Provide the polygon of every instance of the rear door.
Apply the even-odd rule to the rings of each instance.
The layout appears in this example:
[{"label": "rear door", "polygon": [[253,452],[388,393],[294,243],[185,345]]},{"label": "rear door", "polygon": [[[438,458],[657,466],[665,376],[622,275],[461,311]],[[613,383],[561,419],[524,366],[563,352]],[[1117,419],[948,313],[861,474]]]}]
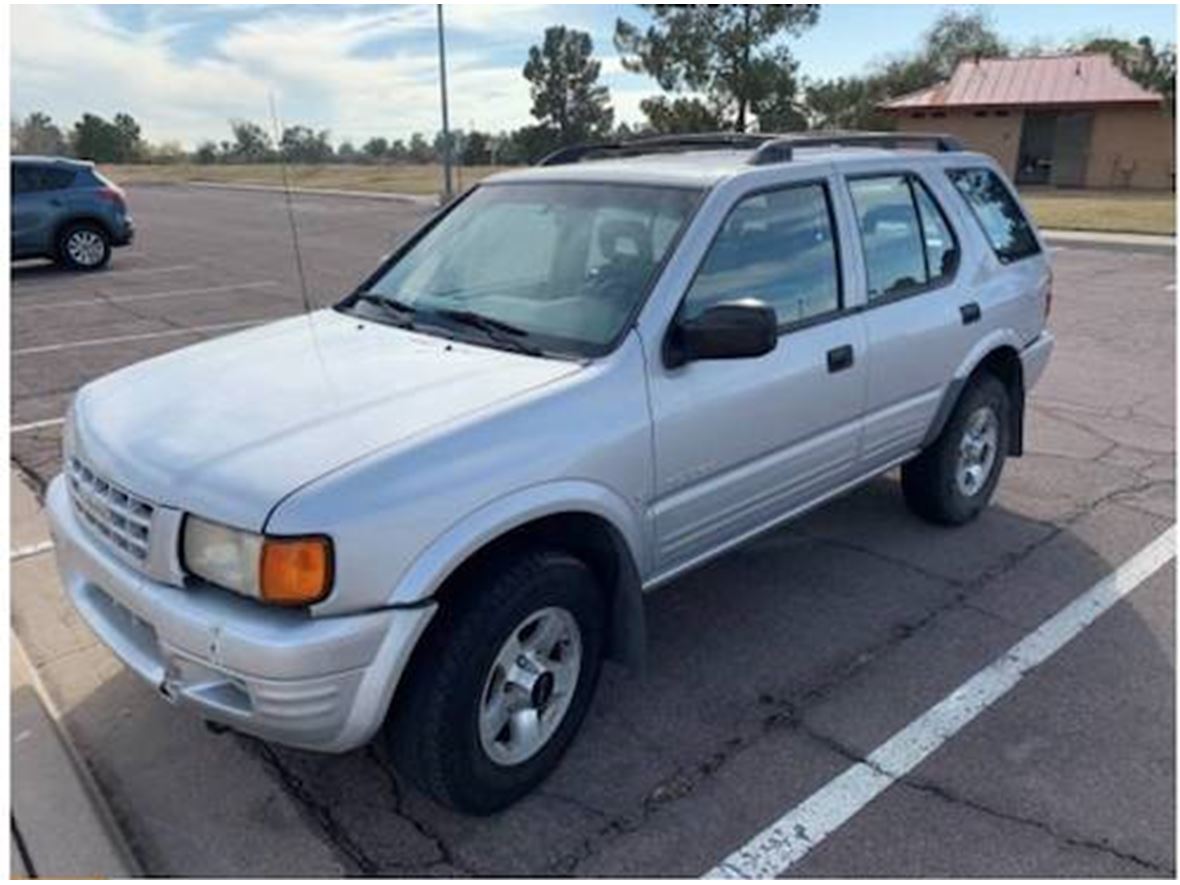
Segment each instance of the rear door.
[{"label": "rear door", "polygon": [[52,240],[58,219],[65,209],[65,192],[75,175],[68,170],[24,163],[12,165],[13,195],[11,210],[12,232],[11,238],[14,255],[38,255],[50,253],[53,248]]},{"label": "rear door", "polygon": [[653,507],[657,575],[667,575],[771,523],[849,480],[855,473],[865,388],[863,317],[848,310],[832,198],[833,179],[826,177],[747,193],[732,204],[679,306],[680,315],[690,318],[715,303],[743,298],[759,298],[777,310],[780,332],[776,350],[759,358],[696,361],[672,370],[663,365],[656,347],[649,357],[656,470],[656,497]]},{"label": "rear door", "polygon": [[947,214],[927,180],[912,168],[851,176],[847,179],[865,271],[865,318],[869,363],[867,403],[863,435],[862,461],[866,470],[879,469],[919,449],[932,423],[948,384],[971,348],[978,309],[961,270],[961,245]]}]

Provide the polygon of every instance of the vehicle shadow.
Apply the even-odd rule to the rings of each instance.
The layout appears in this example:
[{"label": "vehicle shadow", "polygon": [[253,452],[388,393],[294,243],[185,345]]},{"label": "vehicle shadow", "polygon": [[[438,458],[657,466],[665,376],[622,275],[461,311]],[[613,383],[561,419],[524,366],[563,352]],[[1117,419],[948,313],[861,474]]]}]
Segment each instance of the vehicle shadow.
[{"label": "vehicle shadow", "polygon": [[[971,525],[957,530],[933,529],[905,512],[895,478],[882,478],[781,530],[777,530],[652,594],[646,603],[650,661],[642,677],[608,665],[586,725],[556,772],[537,792],[498,815],[480,819],[452,813],[404,786],[379,745],[337,757],[296,751],[233,735],[216,736],[164,705],[143,702],[150,689],[124,670],[67,714],[149,874],[197,876],[318,874],[265,843],[287,839],[281,819],[259,819],[258,779],[286,793],[348,873],[395,875],[699,875],[777,815],[848,766],[849,759],[811,734],[816,721],[858,753],[876,746],[1097,581],[1143,542],[1105,552],[1102,532],[1023,516],[998,504]],[[1132,647],[1162,684],[1174,679],[1171,651],[1158,626],[1138,621]],[[1170,759],[1173,736],[1170,693],[1158,709],[1161,755]],[[1150,540],[1171,520],[1145,515],[1119,518]],[[649,829],[653,836],[614,854],[621,837]],[[751,765],[764,752],[778,765]],[[1122,619],[1139,617],[1129,605]]]}]

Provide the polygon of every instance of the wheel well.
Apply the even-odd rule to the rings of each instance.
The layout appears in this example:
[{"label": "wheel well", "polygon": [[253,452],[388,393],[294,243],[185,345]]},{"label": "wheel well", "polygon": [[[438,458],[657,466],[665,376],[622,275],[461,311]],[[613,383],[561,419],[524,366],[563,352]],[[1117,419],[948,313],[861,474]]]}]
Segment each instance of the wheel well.
[{"label": "wheel well", "polygon": [[636,669],[642,668],[644,640],[642,593],[637,570],[627,543],[619,531],[605,518],[586,512],[565,512],[538,518],[516,527],[490,541],[473,553],[445,579],[434,597],[444,608],[455,595],[472,589],[480,572],[502,557],[527,548],[542,546],[566,552],[587,563],[604,592],[604,604],[608,619],[607,656]]},{"label": "wheel well", "polygon": [[973,377],[983,373],[990,374],[1004,384],[1008,393],[1010,414],[1009,418],[1012,431],[1009,448],[1009,455],[1018,456],[1023,453],[1024,421],[1024,406],[1025,392],[1023,376],[1023,364],[1016,349],[1010,346],[1003,346],[990,351],[971,373]]},{"label": "wheel well", "polygon": [[107,223],[99,217],[88,215],[69,216],[60,222],[54,230],[52,241],[52,247],[56,252],[60,246],[60,240],[65,230],[74,225],[82,223],[92,224],[102,229],[109,239],[114,236]]}]

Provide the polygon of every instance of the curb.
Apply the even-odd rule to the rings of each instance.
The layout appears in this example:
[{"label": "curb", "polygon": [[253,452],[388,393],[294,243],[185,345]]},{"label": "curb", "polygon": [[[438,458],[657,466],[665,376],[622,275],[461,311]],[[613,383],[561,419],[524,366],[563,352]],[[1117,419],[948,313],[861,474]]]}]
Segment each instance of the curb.
[{"label": "curb", "polygon": [[[57,706],[48,693],[16,632],[10,629],[13,674],[10,689],[12,735],[11,826],[14,832],[13,843],[20,847],[20,856],[13,859],[15,869],[28,876],[42,878],[131,878],[144,875],[141,866],[126,841],[103,794],[66,729]],[[21,696],[21,689],[28,687],[33,696]]]},{"label": "curb", "polygon": [[1076,230],[1042,229],[1041,233],[1044,238],[1064,242],[1072,242],[1095,243],[1111,245],[1127,245],[1150,246],[1164,248],[1176,248],[1176,237],[1163,235],[1107,232]]},{"label": "curb", "polygon": [[278,186],[241,183],[212,182],[195,180],[169,183],[174,185],[214,189],[241,190],[297,194],[389,200],[436,208],[440,203],[437,197],[393,192],[293,187],[288,189]]}]

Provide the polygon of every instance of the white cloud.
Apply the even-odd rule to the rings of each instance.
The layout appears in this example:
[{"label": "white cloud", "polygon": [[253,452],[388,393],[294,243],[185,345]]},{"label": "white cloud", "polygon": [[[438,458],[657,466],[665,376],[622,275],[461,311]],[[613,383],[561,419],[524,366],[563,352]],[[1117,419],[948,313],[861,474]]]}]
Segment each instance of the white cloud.
[{"label": "white cloud", "polygon": [[[108,116],[124,110],[138,118],[149,141],[178,140],[191,147],[202,140],[228,138],[228,119],[241,117],[269,124],[268,96],[273,92],[282,119],[331,130],[335,139],[361,143],[373,136],[406,137],[412,132],[434,133],[441,126],[433,6],[376,7],[326,13],[322,6],[276,10],[227,7],[217,19],[223,30],[203,53],[179,52],[189,27],[207,24],[218,10],[192,11],[182,19],[159,8],[150,10],[143,31],[121,28],[94,6],[12,6],[12,95],[15,114],[43,108],[66,126],[87,110]],[[497,131],[531,123],[529,89],[521,74],[525,49],[550,24],[584,25],[582,8],[528,5],[448,4],[445,13],[454,48],[447,53],[451,125]],[[604,55],[603,68],[620,120],[638,120],[638,100],[654,91],[649,80],[623,73],[616,55]],[[380,45],[382,54],[364,50]]]},{"label": "white cloud", "polygon": [[[117,28],[91,6],[12,6],[11,72],[14,113],[48,108],[60,123],[71,122],[87,110],[109,116],[123,109],[138,115],[149,137],[161,140],[175,138],[191,142],[201,135],[225,133],[225,120],[231,116],[251,115],[266,102],[266,85],[231,63],[212,58],[179,63],[168,47],[169,29],[137,36]],[[215,119],[221,126],[210,126]]]}]

